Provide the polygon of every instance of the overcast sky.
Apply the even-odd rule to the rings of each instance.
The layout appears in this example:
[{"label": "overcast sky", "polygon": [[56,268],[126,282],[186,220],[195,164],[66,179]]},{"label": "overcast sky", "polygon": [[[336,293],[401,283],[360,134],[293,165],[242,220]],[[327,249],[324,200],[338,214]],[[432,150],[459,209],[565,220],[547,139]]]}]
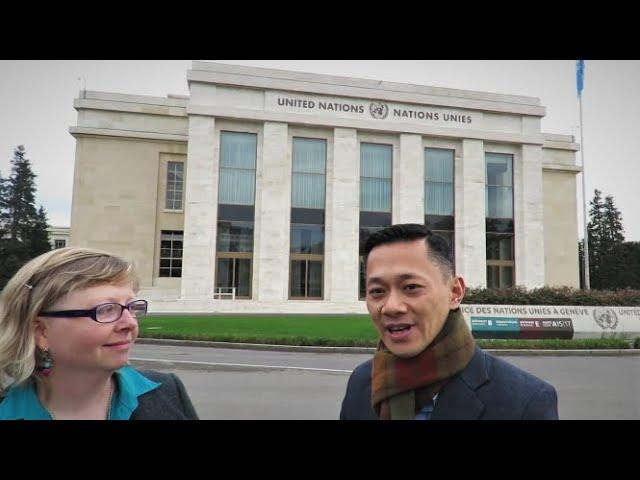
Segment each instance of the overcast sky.
[{"label": "overcast sky", "polygon": [[[185,72],[191,67],[191,61],[0,61],[0,174],[7,177],[14,147],[23,143],[37,177],[37,202],[45,207],[51,226],[70,226],[70,218],[75,150],[75,140],[69,133],[69,127],[76,124],[77,114],[72,104],[80,89],[79,77],[83,77],[89,90],[157,96],[165,96],[170,93],[189,95]],[[539,97],[547,112],[541,123],[543,132],[574,135],[580,143],[578,99],[576,95],[575,61],[453,61],[261,60],[210,60],[217,62],[364,78],[414,84]],[[587,61],[583,97],[583,116],[587,198],[591,199],[595,188],[613,196],[617,207],[622,213],[626,239],[640,242],[640,213],[637,206],[639,196],[636,190],[640,182],[640,161],[637,144],[640,140],[640,128],[637,118],[640,111],[640,61]],[[581,205],[581,177],[577,176],[577,199]],[[582,237],[582,212],[579,208],[579,236]],[[576,159],[580,165],[582,155],[578,152]]]}]

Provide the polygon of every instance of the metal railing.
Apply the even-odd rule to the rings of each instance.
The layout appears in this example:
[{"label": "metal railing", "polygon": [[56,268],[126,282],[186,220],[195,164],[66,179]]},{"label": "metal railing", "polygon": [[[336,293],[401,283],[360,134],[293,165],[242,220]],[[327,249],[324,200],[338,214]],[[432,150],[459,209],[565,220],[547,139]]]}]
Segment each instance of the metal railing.
[{"label": "metal railing", "polygon": [[231,298],[232,301],[235,300],[236,292],[236,288],[234,287],[219,287],[214,290],[214,293],[213,298],[216,299]]}]

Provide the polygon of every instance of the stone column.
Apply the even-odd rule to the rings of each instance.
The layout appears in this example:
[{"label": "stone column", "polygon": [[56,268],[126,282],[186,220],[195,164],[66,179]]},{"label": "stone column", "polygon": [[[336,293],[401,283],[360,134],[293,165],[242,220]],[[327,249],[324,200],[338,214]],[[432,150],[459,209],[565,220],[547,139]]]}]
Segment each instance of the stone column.
[{"label": "stone column", "polygon": [[415,134],[400,134],[400,159],[393,159],[392,218],[392,223],[424,223],[424,150],[422,144],[422,136]]},{"label": "stone column", "polygon": [[186,169],[184,223],[183,261],[181,285],[181,298],[185,300],[205,300],[213,298],[214,280],[218,182],[218,147],[215,143],[215,118],[206,116],[189,115],[189,137]]},{"label": "stone column", "polygon": [[325,299],[334,302],[358,302],[359,267],[358,263],[359,233],[359,191],[360,157],[356,130],[347,128],[334,128],[333,155],[328,157],[327,174],[326,222],[325,231]]},{"label": "stone column", "polygon": [[521,154],[514,157],[514,220],[515,236],[514,240],[515,252],[515,284],[533,288],[545,286],[545,272],[544,231],[542,165],[542,147],[538,145],[522,145]]},{"label": "stone column", "polygon": [[262,159],[258,158],[260,165],[257,172],[255,231],[256,236],[253,267],[255,271],[253,290],[253,299],[265,302],[284,302],[288,296],[291,190],[292,167],[291,154],[288,148],[288,128],[287,123],[265,122],[263,134]]},{"label": "stone column", "polygon": [[462,158],[456,158],[455,167],[455,247],[456,273],[465,279],[467,286],[478,288],[486,286],[486,263],[485,192],[485,162],[483,141],[464,139],[462,143]]}]

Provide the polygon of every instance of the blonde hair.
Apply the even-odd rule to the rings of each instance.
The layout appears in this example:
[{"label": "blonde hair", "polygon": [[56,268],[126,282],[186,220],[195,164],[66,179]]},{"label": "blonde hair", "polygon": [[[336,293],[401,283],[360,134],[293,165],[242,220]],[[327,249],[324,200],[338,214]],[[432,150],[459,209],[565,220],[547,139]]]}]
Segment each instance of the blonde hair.
[{"label": "blonde hair", "polygon": [[133,264],[106,252],[87,248],[68,247],[50,251],[31,260],[18,270],[6,285],[0,295],[0,395],[10,384],[23,382],[32,376],[36,366],[35,321],[39,313],[50,308],[60,299],[71,292],[103,284],[130,284],[136,293],[139,288],[139,282]]}]

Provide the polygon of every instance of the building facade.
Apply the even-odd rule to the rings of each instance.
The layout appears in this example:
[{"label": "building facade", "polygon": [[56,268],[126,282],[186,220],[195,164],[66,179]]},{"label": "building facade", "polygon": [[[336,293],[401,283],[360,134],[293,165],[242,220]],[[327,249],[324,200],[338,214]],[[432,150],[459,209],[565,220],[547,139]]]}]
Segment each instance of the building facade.
[{"label": "building facade", "polygon": [[579,149],[573,137],[540,132],[545,109],[537,98],[468,91],[194,61],[187,75],[190,95],[164,98],[83,91],[75,103],[79,121],[69,131],[77,139],[70,244],[104,249],[136,261],[143,290],[154,311],[364,313],[361,248],[369,233],[394,223],[424,223],[451,241],[457,271],[471,287],[542,286],[578,286],[576,175],[575,152]]},{"label": "building facade", "polygon": [[70,231],[70,227],[51,226],[47,228],[49,242],[52,249],[64,248],[69,245]]}]

